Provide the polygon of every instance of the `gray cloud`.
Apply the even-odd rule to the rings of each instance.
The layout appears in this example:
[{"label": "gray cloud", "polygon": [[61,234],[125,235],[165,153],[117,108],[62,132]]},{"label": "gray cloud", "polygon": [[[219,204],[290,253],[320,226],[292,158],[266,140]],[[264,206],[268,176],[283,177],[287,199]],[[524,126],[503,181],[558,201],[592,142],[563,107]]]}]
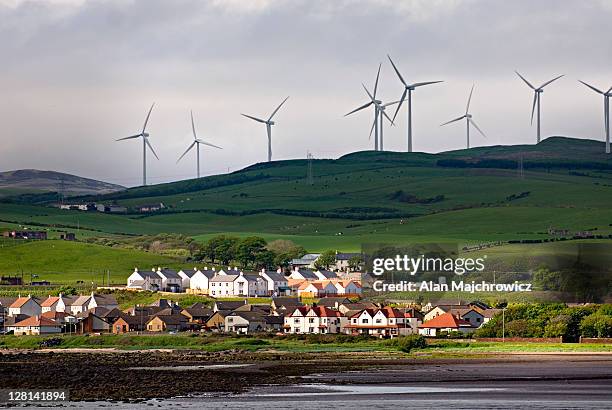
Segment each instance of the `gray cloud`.
[{"label": "gray cloud", "polygon": [[[474,138],[476,144],[533,143],[535,130],[529,124],[531,92],[512,72],[516,68],[536,84],[563,73],[566,77],[546,89],[543,98],[543,133],[602,139],[603,127],[601,99],[576,81],[580,78],[603,88],[612,86],[610,4],[604,1],[429,1],[357,0],[247,1],[146,0],[38,1],[0,0],[0,51],[3,57],[0,80],[4,98],[0,101],[1,135],[0,163],[2,169],[31,168],[54,169],[130,185],[140,183],[140,146],[136,141],[113,142],[139,129],[151,101],[158,102],[151,120],[151,141],[162,160],[149,160],[152,183],[191,177],[195,172],[195,159],[190,155],[177,165],[175,161],[190,142],[189,109],[194,109],[200,136],[224,147],[224,151],[203,150],[203,172],[207,174],[232,170],[266,159],[265,128],[239,116],[240,112],[265,116],[287,95],[292,96],[278,116],[273,138],[275,159],[304,157],[309,150],[319,157],[334,157],[373,146],[368,139],[371,113],[361,112],[345,119],[342,115],[366,101],[361,81],[371,88],[379,61],[383,63],[380,94],[386,102],[399,97],[402,89],[385,56],[390,52],[409,81],[445,79],[445,83],[416,90],[414,98],[415,149],[432,152],[464,147],[464,128],[458,124],[439,128],[439,124],[462,113],[471,83],[477,83],[472,106],[475,118],[491,139]],[[403,150],[407,144],[404,108],[395,127],[386,128],[386,149]]]}]

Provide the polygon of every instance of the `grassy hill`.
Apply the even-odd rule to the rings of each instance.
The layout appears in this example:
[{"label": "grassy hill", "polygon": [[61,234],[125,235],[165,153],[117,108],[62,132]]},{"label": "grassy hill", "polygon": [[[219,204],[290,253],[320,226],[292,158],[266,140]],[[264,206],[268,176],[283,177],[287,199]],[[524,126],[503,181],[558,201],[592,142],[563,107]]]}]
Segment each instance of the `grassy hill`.
[{"label": "grassy hill", "polygon": [[[604,154],[603,142],[552,136],[536,145],[482,147],[436,154],[381,152],[368,151],[349,154],[336,160],[313,160],[313,185],[307,183],[307,160],[291,160],[257,164],[233,173],[132,189],[77,199],[119,203],[131,207],[147,203],[162,202],[168,207],[164,212],[150,215],[109,215],[60,210],[35,204],[0,203],[0,224],[34,224],[53,229],[79,229],[80,235],[128,235],[166,232],[183,233],[203,240],[217,233],[232,233],[239,235],[259,234],[269,239],[282,238],[291,239],[312,251],[327,249],[356,250],[365,242],[442,241],[476,242],[547,237],[549,226],[573,231],[592,230],[601,235],[612,234],[612,156]],[[521,158],[524,171],[522,177],[517,169]]]},{"label": "grassy hill", "polygon": [[158,266],[167,266],[178,267],[183,266],[180,260],[172,258],[134,250],[119,249],[89,244],[56,240],[21,242],[14,241],[12,246],[6,243],[0,242],[0,275],[19,275],[23,273],[26,282],[30,280],[30,273],[34,273],[39,276],[37,280],[47,280],[53,283],[73,283],[79,280],[101,284],[106,271],[110,272],[111,282],[124,284],[126,279],[136,266],[147,269]]},{"label": "grassy hill", "polygon": [[41,194],[47,192],[57,192],[63,190],[64,196],[79,195],[103,194],[125,189],[122,186],[59,172],[51,171],[45,171],[30,169],[0,172],[0,197],[6,197],[27,194]]}]

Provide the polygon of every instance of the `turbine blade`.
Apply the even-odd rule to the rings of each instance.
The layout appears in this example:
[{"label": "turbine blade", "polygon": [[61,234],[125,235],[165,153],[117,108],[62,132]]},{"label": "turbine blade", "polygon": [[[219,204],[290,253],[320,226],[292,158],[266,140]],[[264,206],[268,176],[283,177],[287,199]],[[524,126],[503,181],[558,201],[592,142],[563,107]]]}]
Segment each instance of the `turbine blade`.
[{"label": "turbine blade", "polygon": [[159,158],[151,145],[148,140],[148,138],[144,138],[146,144],[152,152],[157,159],[159,160]]},{"label": "turbine blade", "polygon": [[412,84],[411,87],[415,88],[418,87],[432,84],[444,82],[440,80],[441,81],[436,81],[420,82]]},{"label": "turbine blade", "polygon": [[178,163],[196,144],[197,142],[194,140],[189,146],[184,153],[180,156],[176,162]]},{"label": "turbine blade", "polygon": [[[391,124],[391,125],[395,125],[393,121],[387,114],[384,110],[380,110],[380,111],[388,120]],[[381,119],[381,124],[382,122],[382,117]]]},{"label": "turbine blade", "polygon": [[532,89],[535,90],[535,87],[528,81],[517,71],[515,69],[515,73]]},{"label": "turbine blade", "polygon": [[370,106],[372,103],[372,101],[369,102],[355,109],[344,115],[345,117],[351,114],[366,108]]},{"label": "turbine blade", "polygon": [[468,121],[484,136],[482,137],[488,138],[485,134],[477,125],[471,117]]},{"label": "turbine blade", "polygon": [[534,96],[532,108],[531,119],[531,124],[533,124],[534,113],[535,111],[537,101],[539,97],[537,92],[534,92]]},{"label": "turbine blade", "polygon": [[204,141],[200,139],[194,141],[200,144],[206,145],[212,147],[220,149],[224,149],[223,148],[210,143]]},{"label": "turbine blade", "polygon": [[256,121],[262,123],[266,123],[266,121],[262,119],[254,117],[249,115],[243,114],[240,115],[244,115],[243,116]]},{"label": "turbine blade", "polygon": [[398,101],[395,101],[387,103],[380,105],[383,107],[385,107],[393,105],[400,103],[400,100],[396,100]]},{"label": "turbine blade", "polygon": [[408,88],[405,87],[398,106],[395,112],[393,117],[393,121],[395,120],[398,113],[405,99],[406,95],[408,91]]},{"label": "turbine blade", "polygon": [[194,140],[197,139],[195,128],[193,115],[193,111],[191,111],[191,120],[192,130],[194,138]]},{"label": "turbine blade", "polygon": [[564,76],[565,75],[561,75],[554,78],[553,79],[546,82],[539,87],[541,89],[553,82]]},{"label": "turbine blade", "polygon": [[389,55],[387,55],[387,56],[397,75],[402,83],[405,87],[409,87],[408,86],[400,73],[398,69]]},{"label": "turbine blade", "polygon": [[148,121],[150,117],[150,115],[155,104],[156,103],[153,103],[150,108],[146,117],[143,127],[142,133],[144,134]]},{"label": "turbine blade", "polygon": [[373,97],[374,95],[373,99],[374,99],[377,93],[377,89],[379,80],[380,71],[381,69],[382,63],[380,63],[379,66],[378,70],[375,84],[374,88]]},{"label": "turbine blade", "polygon": [[463,115],[459,117],[451,120],[440,125],[441,126],[442,126],[458,121],[463,119],[466,118],[466,115]]},{"label": "turbine blade", "polygon": [[125,140],[138,138],[142,136],[142,134],[136,134],[138,135],[134,135],[118,139],[116,139],[116,141],[120,141]]},{"label": "turbine blade", "polygon": [[606,94],[610,93],[612,91],[612,87],[611,87],[607,90]]},{"label": "turbine blade", "polygon": [[371,140],[371,137],[375,127],[376,123],[376,118],[373,122],[369,135],[369,140]]},{"label": "turbine blade", "polygon": [[605,94],[602,91],[587,83],[583,81],[579,80],[578,81],[591,89],[596,92],[600,94]]},{"label": "turbine blade", "polygon": [[467,103],[466,110],[466,114],[468,114],[469,110],[469,108],[473,92],[475,86],[474,83],[471,89]]},{"label": "turbine blade", "polygon": [[376,92],[374,92],[374,95],[370,94],[370,93],[365,85],[362,82],[362,85],[364,89],[368,95],[370,99],[371,99],[373,103],[375,99],[375,96]]},{"label": "turbine blade", "polygon": [[273,117],[278,111],[281,107],[287,100],[289,97],[288,95],[281,103],[273,112],[270,116],[268,120],[269,121],[271,121]]}]

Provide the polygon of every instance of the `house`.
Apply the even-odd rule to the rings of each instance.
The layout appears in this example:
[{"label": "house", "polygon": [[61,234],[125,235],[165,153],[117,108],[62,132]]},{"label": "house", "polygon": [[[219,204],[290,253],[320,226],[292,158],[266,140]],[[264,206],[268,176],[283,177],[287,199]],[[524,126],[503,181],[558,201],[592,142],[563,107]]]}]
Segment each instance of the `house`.
[{"label": "house", "polygon": [[165,208],[165,205],[162,203],[157,203],[155,204],[148,204],[136,206],[135,209],[138,212],[144,213],[155,212],[159,211]]},{"label": "house", "polygon": [[364,309],[350,316],[347,324],[343,325],[343,331],[348,334],[364,334],[382,337],[392,337],[416,333],[418,324],[416,318],[412,318],[410,314],[399,309],[390,307],[384,307],[375,309]]},{"label": "house", "polygon": [[323,297],[329,295],[337,295],[337,290],[332,282],[327,281],[325,282],[303,282],[298,288],[297,292],[299,297]]},{"label": "house", "polygon": [[318,280],[328,280],[339,279],[337,274],[333,272],[326,270],[317,270],[313,272],[316,276]]},{"label": "house", "polygon": [[[110,323],[92,310],[85,312],[80,315],[80,320],[76,328],[77,332],[85,334],[92,333],[98,333],[109,332],[111,327]],[[108,310],[100,308],[107,312]]]},{"label": "house", "polygon": [[127,213],[127,209],[126,207],[114,204],[107,205],[103,204],[98,204],[97,203],[96,208],[98,212],[109,213]]},{"label": "house", "polygon": [[296,307],[300,307],[305,305],[296,297],[272,297],[271,307],[273,312],[277,315],[284,314],[288,311],[293,311]]},{"label": "house", "polygon": [[184,315],[180,314],[174,314],[170,315],[157,315],[150,319],[146,324],[146,330],[152,332],[167,332],[172,331],[177,332],[182,331],[187,329],[187,319]]},{"label": "house", "polygon": [[284,329],[285,333],[298,334],[317,334],[340,333],[341,329],[341,316],[340,312],[331,309],[324,306],[317,306],[309,307],[306,306],[302,307],[297,307],[291,314],[284,316]]},{"label": "house", "polygon": [[149,291],[157,291],[162,289],[162,278],[154,271],[140,271],[136,267],[134,271],[128,278],[127,281],[127,288],[132,289],[137,289]]},{"label": "house", "polygon": [[487,309],[482,311],[483,317],[483,324],[489,322],[492,318],[501,313],[502,313],[502,309],[498,309],[492,308],[491,309]]},{"label": "house", "polygon": [[201,324],[205,324],[207,320],[211,317],[214,312],[209,308],[185,308],[180,313],[186,317],[190,323],[194,323]]},{"label": "house", "polygon": [[219,310],[214,312],[211,316],[206,322],[206,328],[215,331],[224,331],[225,325],[225,317],[233,312],[226,310]]},{"label": "house", "polygon": [[439,305],[432,306],[432,308],[428,310],[424,317],[424,321],[430,320],[442,314],[449,312],[454,312],[461,311],[465,309],[469,309],[469,306],[464,304],[437,304]]},{"label": "house", "polygon": [[444,313],[437,316],[430,320],[426,321],[418,326],[418,333],[425,336],[436,336],[440,335],[440,332],[453,332],[470,333],[477,329],[468,322],[458,317],[451,313]]},{"label": "house", "polygon": [[25,230],[19,231],[13,230],[15,231],[7,231],[3,232],[3,236],[9,238],[15,239],[32,240],[47,240],[47,231],[41,231]]},{"label": "house", "polygon": [[59,239],[62,240],[71,241],[75,241],[76,239],[76,234],[72,232],[60,232],[60,234]]},{"label": "house", "polygon": [[42,312],[42,308],[37,300],[28,295],[27,297],[22,297],[20,296],[9,306],[8,313],[9,316],[20,315],[20,314],[30,316],[39,316]]},{"label": "house", "polygon": [[191,287],[191,278],[198,272],[198,268],[196,267],[192,267],[194,268],[187,268],[181,269],[177,272],[180,277],[181,277],[182,281],[181,285],[182,289],[190,289]]},{"label": "house", "polygon": [[349,303],[343,303],[338,305],[337,309],[344,315],[349,311],[357,312],[366,309],[377,309],[380,307],[377,303],[369,302],[359,301],[361,302]]},{"label": "house", "polygon": [[66,325],[73,325],[77,323],[77,318],[69,313],[63,312],[52,311],[48,311],[41,314],[42,317],[53,320],[62,326],[66,327]]},{"label": "house", "polygon": [[291,260],[290,265],[294,268],[309,268],[314,269],[316,260],[320,257],[321,253],[312,253],[304,255],[300,258],[294,259]]},{"label": "house", "polygon": [[179,275],[177,271],[167,268],[158,268],[157,273],[162,279],[161,288],[162,291],[178,293],[182,291],[183,278]]},{"label": "house", "polygon": [[67,297],[63,296],[60,292],[59,296],[55,297],[49,295],[48,298],[41,303],[41,309],[42,313],[53,311],[58,312],[65,312],[70,310],[70,306],[75,302],[75,298]]},{"label": "house", "polygon": [[336,263],[335,267],[337,271],[347,272],[351,270],[349,263],[352,258],[358,258],[362,259],[362,255],[359,253],[336,253]]},{"label": "house", "polygon": [[118,308],[117,301],[113,295],[95,295],[93,292],[89,295],[83,295],[78,297],[73,301],[69,307],[72,314],[79,314],[95,308],[102,307],[109,310],[111,309]]},{"label": "house", "polygon": [[232,332],[240,334],[246,334],[268,330],[267,323],[265,319],[266,314],[256,311],[247,312],[241,311],[239,312],[235,312],[228,314],[225,318],[224,330],[227,332]]},{"label": "house", "polygon": [[351,302],[348,298],[344,297],[323,297],[317,302],[317,306],[324,306],[333,309],[338,310],[339,306],[343,304],[351,303]]},{"label": "house", "polygon": [[4,323],[6,316],[8,316],[9,311],[9,307],[17,300],[17,298],[11,297],[0,297],[0,323]]},{"label": "house", "polygon": [[248,302],[245,298],[244,300],[238,301],[215,301],[214,305],[213,306],[213,312],[222,311],[232,311],[239,307],[247,304]]},{"label": "house", "polygon": [[7,330],[11,331],[12,330],[15,335],[35,335],[56,334],[61,333],[62,329],[61,325],[54,320],[43,317],[39,314],[18,322],[12,325],[6,326]]},{"label": "house", "polygon": [[23,278],[20,276],[1,276],[0,279],[0,285],[15,286],[22,286],[23,284]]},{"label": "house", "polygon": [[360,284],[356,282],[352,281],[337,281],[333,283],[336,289],[337,294],[344,295],[359,295],[363,292]]},{"label": "house", "polygon": [[267,271],[263,268],[259,275],[266,281],[267,287],[267,295],[277,296],[280,295],[286,295],[290,293],[290,288],[289,288],[287,279],[280,269],[276,271]]},{"label": "house", "polygon": [[307,269],[297,268],[295,268],[288,277],[288,278],[296,280],[303,280],[314,281],[319,280],[318,276],[312,271]]},{"label": "house", "polygon": [[189,288],[196,293],[208,294],[210,289],[209,281],[216,275],[215,269],[203,268],[205,269],[198,270],[191,276],[189,284]]},{"label": "house", "polygon": [[136,331],[141,331],[145,328],[145,324],[147,323],[149,318],[144,316],[134,316],[123,314],[113,323],[111,329],[112,333],[116,334],[120,334],[125,333]]},{"label": "house", "polygon": [[209,295],[213,297],[236,296],[250,296],[252,297],[263,296],[267,294],[267,285],[263,278],[256,274],[247,274],[243,272],[239,272],[236,274],[223,274],[219,272],[209,281]]}]

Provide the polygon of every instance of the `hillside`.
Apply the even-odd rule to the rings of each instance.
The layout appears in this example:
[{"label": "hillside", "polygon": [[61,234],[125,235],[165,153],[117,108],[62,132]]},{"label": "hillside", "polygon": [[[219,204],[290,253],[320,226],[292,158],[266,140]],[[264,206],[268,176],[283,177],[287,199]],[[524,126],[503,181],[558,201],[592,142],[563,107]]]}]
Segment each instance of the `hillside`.
[{"label": "hillside", "polygon": [[[162,202],[168,207],[162,212],[150,214],[109,215],[60,210],[32,205],[0,204],[1,222],[5,224],[27,224],[80,229],[80,235],[125,234],[183,233],[204,240],[215,234],[261,235],[271,240],[277,238],[292,239],[312,251],[335,247],[344,250],[357,250],[365,242],[400,242],[410,240],[471,242],[545,238],[550,227],[575,232],[589,230],[600,236],[612,234],[612,159],[604,154],[604,144],[596,141],[558,137],[551,137],[536,145],[482,147],[435,154],[367,151],[349,154],[335,160],[313,160],[313,185],[307,182],[307,160],[290,160],[256,164],[234,173],[137,188],[109,194],[85,197],[79,200],[112,201],[131,207],[145,203]],[[523,172],[518,169],[522,156]]]},{"label": "hillside", "polygon": [[124,189],[122,186],[59,172],[28,169],[23,170],[8,171],[0,173],[0,196],[10,196],[22,194],[40,193],[47,192],[59,192],[61,188],[65,196],[83,195],[100,194],[104,194]]}]

